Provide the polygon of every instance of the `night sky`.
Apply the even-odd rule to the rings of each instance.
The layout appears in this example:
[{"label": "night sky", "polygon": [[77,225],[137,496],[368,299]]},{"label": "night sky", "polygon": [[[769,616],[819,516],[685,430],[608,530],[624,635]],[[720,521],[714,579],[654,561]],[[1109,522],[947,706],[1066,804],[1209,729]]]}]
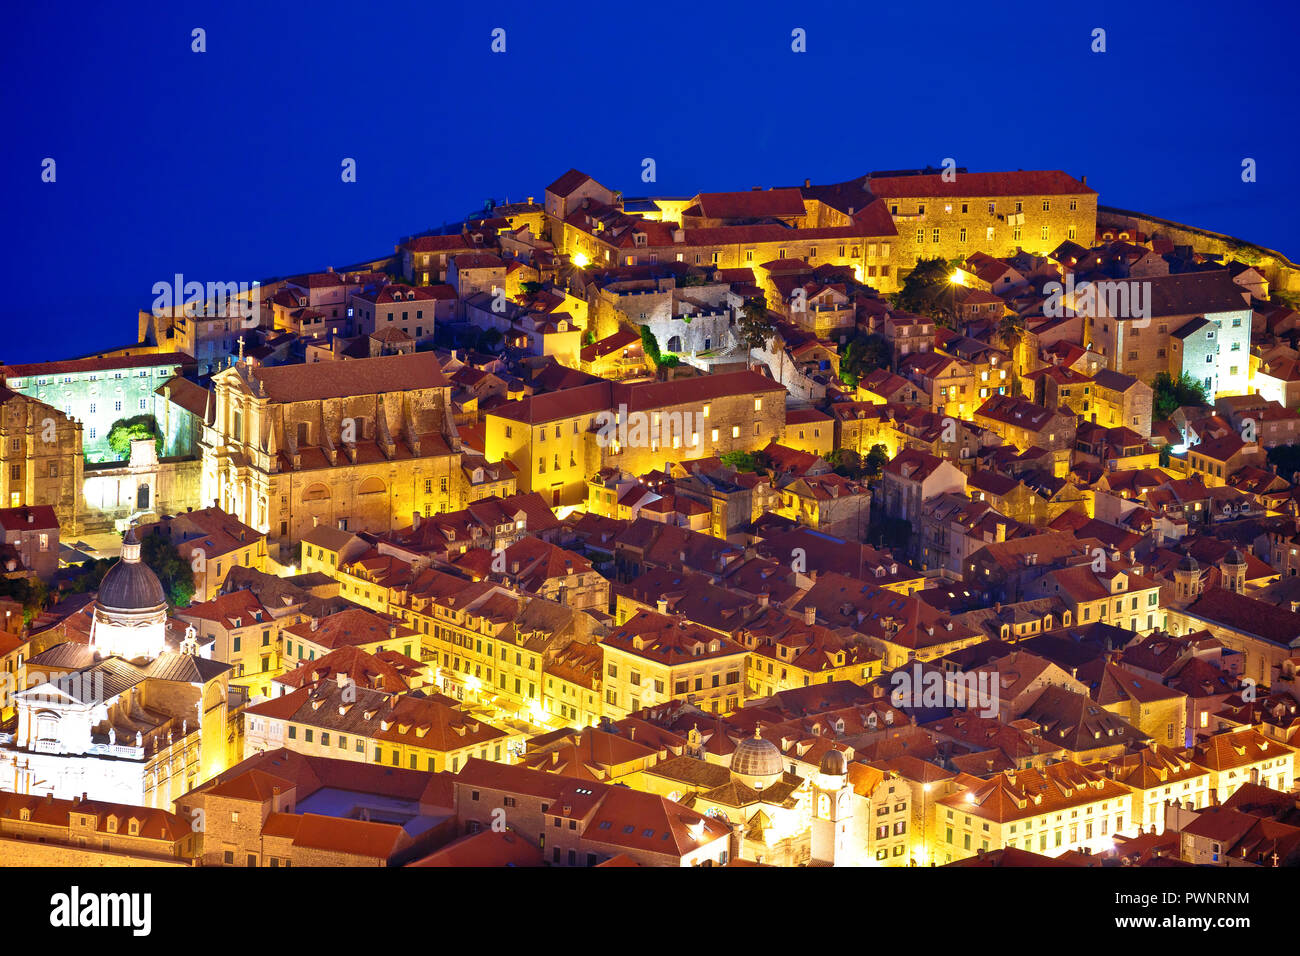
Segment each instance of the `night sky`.
[{"label": "night sky", "polygon": [[[1145,4],[821,3],[315,3],[301,11],[281,2],[110,4],[28,3],[6,9],[0,205],[8,289],[0,305],[4,334],[0,357],[8,363],[68,357],[135,341],[137,309],[151,307],[153,284],[179,273],[198,281],[241,281],[341,265],[390,253],[401,236],[463,218],[488,199],[524,200],[574,165],[628,196],[841,181],[873,171],[937,165],[949,156],[973,171],[1058,168],[1087,179],[1104,204],[1134,209],[1246,238],[1300,259],[1300,142],[1294,108],[1299,7],[1294,4]],[[343,158],[357,160],[357,183],[340,181]],[[190,52],[194,27],[206,29],[207,53]],[[1241,182],[1244,157],[1256,159],[1258,182]],[[642,159],[656,161],[657,183],[641,183]],[[1090,52],[1095,27],[1107,30],[1105,54]],[[806,30],[807,53],[791,52],[793,29]],[[57,162],[57,182],[40,181],[45,157]],[[506,29],[506,53],[489,49],[497,26]]]}]

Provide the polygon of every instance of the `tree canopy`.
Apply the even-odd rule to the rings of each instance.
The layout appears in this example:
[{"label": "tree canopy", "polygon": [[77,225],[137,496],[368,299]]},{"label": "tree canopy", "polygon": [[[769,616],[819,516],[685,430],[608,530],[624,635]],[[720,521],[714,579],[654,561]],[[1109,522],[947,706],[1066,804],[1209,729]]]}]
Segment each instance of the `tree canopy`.
[{"label": "tree canopy", "polygon": [[954,320],[952,287],[951,283],[952,267],[947,261],[941,258],[919,260],[914,268],[904,277],[902,289],[890,297],[892,304],[900,310],[934,318],[950,324]]},{"label": "tree canopy", "polygon": [[764,348],[769,340],[775,335],[775,326],[763,300],[752,299],[745,302],[737,327],[741,341],[749,348]]},{"label": "tree canopy", "polygon": [[757,472],[766,470],[769,464],[766,455],[760,451],[753,452],[733,451],[721,454],[720,459],[723,463],[739,472]]},{"label": "tree canopy", "polygon": [[112,424],[107,439],[110,449],[121,458],[129,458],[131,441],[151,438],[155,440],[158,456],[162,455],[164,440],[155,417],[150,413],[127,418],[119,419]]},{"label": "tree canopy", "polygon": [[841,354],[840,377],[845,384],[854,385],[863,377],[881,368],[888,369],[892,366],[892,350],[887,340],[878,334],[857,335],[845,345]]},{"label": "tree canopy", "polygon": [[[189,606],[196,589],[191,564],[180,555],[177,549],[165,535],[156,530],[141,539],[141,561],[158,576],[170,603],[175,607]],[[70,589],[77,594],[98,589],[107,573],[117,562],[118,558],[89,559],[81,564],[79,573],[70,579]]]},{"label": "tree canopy", "polygon": [[[34,617],[44,609],[48,598],[48,589],[44,581],[38,578],[13,577],[15,578],[0,578],[0,597],[8,598],[22,605],[23,609],[23,624],[28,625]],[[15,633],[18,629],[16,623],[9,625]]]},{"label": "tree canopy", "polygon": [[1184,406],[1201,406],[1209,404],[1205,387],[1184,371],[1176,380],[1166,372],[1159,372],[1153,381],[1154,397],[1153,409],[1155,418],[1159,420],[1167,420],[1177,408]]},{"label": "tree canopy", "polygon": [[1276,467],[1278,475],[1287,481],[1292,481],[1297,471],[1300,471],[1300,444],[1284,444],[1275,446],[1267,450],[1267,460],[1269,464]]}]

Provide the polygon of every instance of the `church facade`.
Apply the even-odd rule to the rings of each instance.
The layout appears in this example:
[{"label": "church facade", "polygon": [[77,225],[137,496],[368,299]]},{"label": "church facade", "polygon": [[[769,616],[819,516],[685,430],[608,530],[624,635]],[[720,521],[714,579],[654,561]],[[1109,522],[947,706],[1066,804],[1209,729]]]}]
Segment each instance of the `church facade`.
[{"label": "church facade", "polygon": [[409,525],[415,512],[426,515],[459,509],[463,498],[459,440],[450,411],[450,385],[431,352],[326,363],[262,368],[243,360],[214,376],[215,404],[213,421],[205,425],[201,442],[203,462],[201,498],[267,535],[268,554],[285,564],[293,560],[296,543],[317,524],[353,531],[384,532]]}]

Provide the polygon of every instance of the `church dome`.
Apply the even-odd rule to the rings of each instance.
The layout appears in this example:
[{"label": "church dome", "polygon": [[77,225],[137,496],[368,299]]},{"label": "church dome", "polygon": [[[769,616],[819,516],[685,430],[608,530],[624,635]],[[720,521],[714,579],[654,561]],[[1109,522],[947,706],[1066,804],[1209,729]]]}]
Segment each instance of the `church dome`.
[{"label": "church dome", "polygon": [[749,777],[760,777],[779,776],[783,771],[781,751],[772,742],[762,739],[756,727],[754,737],[742,740],[736,747],[732,757],[730,770],[734,773]]},{"label": "church dome", "polygon": [[1246,560],[1243,554],[1238,549],[1233,548],[1226,554],[1222,560],[1223,565],[1240,567],[1245,566]]},{"label": "church dome", "polygon": [[97,602],[99,607],[111,611],[147,611],[165,607],[167,598],[158,576],[140,560],[141,547],[133,526],[124,539],[120,561],[107,572],[98,590]]},{"label": "church dome", "polygon": [[833,776],[843,776],[846,772],[846,763],[843,753],[835,749],[829,749],[823,756],[819,765],[819,771],[823,774]]},{"label": "church dome", "polygon": [[1176,570],[1184,572],[1193,573],[1199,572],[1199,565],[1195,558],[1190,555],[1184,555],[1177,564]]}]

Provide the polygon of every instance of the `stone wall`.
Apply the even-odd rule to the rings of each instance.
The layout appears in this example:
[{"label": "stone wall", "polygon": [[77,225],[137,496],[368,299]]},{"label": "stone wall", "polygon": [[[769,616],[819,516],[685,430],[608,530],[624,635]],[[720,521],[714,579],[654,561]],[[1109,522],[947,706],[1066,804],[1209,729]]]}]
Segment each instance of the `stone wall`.
[{"label": "stone wall", "polygon": [[1226,261],[1233,258],[1256,266],[1264,272],[1272,290],[1300,293],[1300,266],[1281,253],[1231,236],[1137,212],[1106,206],[1097,206],[1097,227],[1135,228],[1147,234],[1168,238],[1178,245],[1191,245],[1196,252],[1224,255]]},{"label": "stone wall", "polygon": [[170,859],[126,851],[118,852],[16,839],[0,838],[0,867],[184,867],[196,865],[194,861],[186,859]]},{"label": "stone wall", "polygon": [[[202,462],[196,458],[169,460],[148,460],[137,453],[132,462],[86,465],[82,505],[85,531],[90,532],[107,531],[122,527],[130,515],[142,511],[147,515],[177,514],[192,508],[202,507],[201,494]],[[141,486],[149,489],[147,508],[139,508]],[[137,445],[152,445],[152,440]]]}]

